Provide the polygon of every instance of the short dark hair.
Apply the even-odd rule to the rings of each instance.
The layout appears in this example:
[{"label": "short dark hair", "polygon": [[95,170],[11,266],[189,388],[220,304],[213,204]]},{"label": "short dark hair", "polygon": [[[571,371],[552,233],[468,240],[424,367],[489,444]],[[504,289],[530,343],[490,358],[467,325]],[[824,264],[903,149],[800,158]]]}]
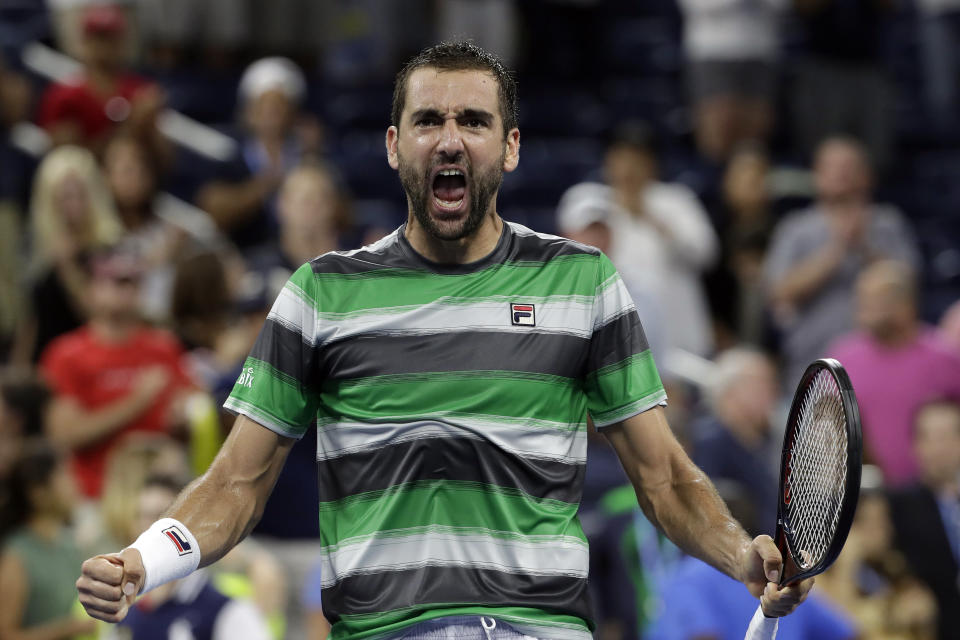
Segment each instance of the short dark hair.
[{"label": "short dark hair", "polygon": [[501,115],[505,133],[518,126],[518,99],[517,84],[513,75],[496,56],[484,50],[469,40],[457,42],[443,42],[425,49],[406,63],[396,76],[392,101],[391,124],[398,127],[405,104],[409,77],[416,70],[422,68],[435,68],[442,71],[479,70],[489,72],[497,80]]}]

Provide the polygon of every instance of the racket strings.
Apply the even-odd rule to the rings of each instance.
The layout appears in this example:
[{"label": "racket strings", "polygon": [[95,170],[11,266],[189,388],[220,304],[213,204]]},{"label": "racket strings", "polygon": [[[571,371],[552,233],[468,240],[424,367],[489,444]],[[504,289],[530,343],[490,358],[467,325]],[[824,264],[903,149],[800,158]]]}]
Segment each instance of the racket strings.
[{"label": "racket strings", "polygon": [[804,569],[814,566],[826,556],[838,526],[846,489],[847,445],[846,419],[840,389],[834,377],[827,370],[821,370],[814,378],[804,395],[799,411],[787,469],[788,521],[787,534],[799,556],[794,560]]}]

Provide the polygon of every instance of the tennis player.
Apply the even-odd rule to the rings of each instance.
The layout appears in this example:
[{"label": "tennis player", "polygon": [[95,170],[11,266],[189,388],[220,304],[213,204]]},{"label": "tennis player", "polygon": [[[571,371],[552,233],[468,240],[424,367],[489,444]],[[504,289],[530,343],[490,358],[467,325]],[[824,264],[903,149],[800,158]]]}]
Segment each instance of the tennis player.
[{"label": "tennis player", "polygon": [[664,416],[665,395],[634,306],[610,261],[596,249],[501,220],[495,206],[503,174],[518,167],[520,140],[515,82],[497,59],[470,43],[441,44],[422,51],[398,73],[385,151],[407,194],[407,223],[376,244],[358,250],[325,254],[300,267],[280,294],[225,406],[239,415],[211,469],[184,490],[168,513],[122,552],[87,559],[77,584],[81,601],[92,616],[109,622],[123,619],[136,595],[218,560],[252,530],[293,442],[317,421],[324,608],[335,638],[536,638],[589,640],[593,626],[587,594],[588,547],[576,515],[585,470],[587,414],[610,440],[632,481],[644,513],[682,548],[744,583],[771,615],[786,615],[807,595],[811,582],[777,591],[772,582],[782,559],[769,536],[750,539],[730,514],[705,475],[694,466],[673,437]]}]

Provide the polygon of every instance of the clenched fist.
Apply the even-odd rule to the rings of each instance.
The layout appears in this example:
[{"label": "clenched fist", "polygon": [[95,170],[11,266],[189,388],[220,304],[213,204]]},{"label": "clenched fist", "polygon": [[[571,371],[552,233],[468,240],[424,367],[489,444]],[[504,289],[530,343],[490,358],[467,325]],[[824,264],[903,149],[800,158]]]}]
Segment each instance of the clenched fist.
[{"label": "clenched fist", "polygon": [[82,573],[76,583],[80,602],[91,617],[108,622],[115,623],[124,619],[130,606],[134,601],[142,588],[145,580],[145,571],[140,552],[134,549],[127,549],[117,554],[98,555],[85,561],[82,566]]}]

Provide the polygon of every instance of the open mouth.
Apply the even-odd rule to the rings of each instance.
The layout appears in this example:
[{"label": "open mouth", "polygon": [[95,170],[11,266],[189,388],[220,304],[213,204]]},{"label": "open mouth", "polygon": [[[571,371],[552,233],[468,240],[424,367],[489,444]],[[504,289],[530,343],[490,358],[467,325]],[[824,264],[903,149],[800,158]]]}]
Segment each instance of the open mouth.
[{"label": "open mouth", "polygon": [[459,209],[463,203],[466,192],[466,179],[463,171],[459,169],[444,169],[437,172],[434,177],[432,188],[435,203],[440,210],[455,211]]}]

